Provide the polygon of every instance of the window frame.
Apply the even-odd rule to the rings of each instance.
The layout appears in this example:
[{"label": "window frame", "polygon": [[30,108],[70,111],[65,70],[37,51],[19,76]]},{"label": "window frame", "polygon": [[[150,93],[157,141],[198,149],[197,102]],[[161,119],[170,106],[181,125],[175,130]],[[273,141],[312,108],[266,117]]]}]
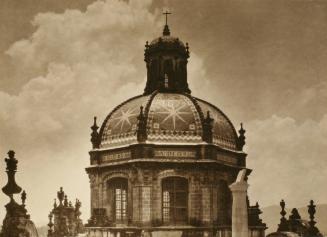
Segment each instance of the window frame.
[{"label": "window frame", "polygon": [[[108,187],[111,196],[110,199],[111,213],[113,217],[114,222],[117,223],[127,223],[128,221],[128,179],[119,177],[115,178],[111,178],[107,183]],[[117,209],[117,206],[119,206],[119,209]],[[119,201],[119,205],[117,205],[118,203]]]},{"label": "window frame", "polygon": [[[162,189],[161,193],[162,207],[161,205],[162,215],[162,220],[163,224],[188,224],[188,212],[189,206],[188,208],[189,198],[189,182],[187,178],[176,176],[168,177],[161,180],[161,185]],[[178,204],[177,197],[179,194],[184,200],[182,204]],[[184,214],[179,216],[180,211],[184,211]],[[178,182],[180,182],[180,186],[178,186]],[[167,197],[167,192],[170,194]],[[167,200],[169,201],[164,201]]]}]

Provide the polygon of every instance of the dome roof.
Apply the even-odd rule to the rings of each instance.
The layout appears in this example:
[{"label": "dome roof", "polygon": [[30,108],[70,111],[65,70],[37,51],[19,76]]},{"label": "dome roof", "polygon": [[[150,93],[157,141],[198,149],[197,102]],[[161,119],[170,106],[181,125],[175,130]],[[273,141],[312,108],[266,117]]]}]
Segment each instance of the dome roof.
[{"label": "dome roof", "polygon": [[179,38],[168,35],[165,35],[161,36],[151,41],[153,42],[150,43],[150,47],[151,46],[155,45],[159,43],[166,44],[176,44],[180,46],[185,47],[184,43],[180,40],[179,39]]},{"label": "dome roof", "polygon": [[205,143],[202,138],[204,126],[204,116],[209,110],[210,116],[213,120],[212,129],[212,139],[214,144],[226,149],[237,150],[237,135],[235,129],[227,117],[217,108],[209,103],[184,93],[165,93],[155,92],[150,95],[142,95],[134,97],[124,102],[118,106],[108,115],[103,124],[100,131],[100,148],[112,148],[137,143],[137,139],[138,117],[140,113],[140,107],[144,106],[144,113],[146,124],[146,143],[155,144],[185,144],[201,144]]}]

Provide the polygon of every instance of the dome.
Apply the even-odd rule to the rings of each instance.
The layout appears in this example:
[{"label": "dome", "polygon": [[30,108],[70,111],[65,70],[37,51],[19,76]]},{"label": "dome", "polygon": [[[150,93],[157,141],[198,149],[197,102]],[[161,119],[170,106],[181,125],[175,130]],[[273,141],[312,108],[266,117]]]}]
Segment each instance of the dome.
[{"label": "dome", "polygon": [[168,35],[164,35],[162,36],[161,36],[155,39],[150,43],[150,47],[153,46],[157,45],[157,44],[161,43],[165,45],[167,45],[171,44],[171,45],[175,44],[182,47],[185,47],[184,43],[176,37]]},{"label": "dome", "polygon": [[219,109],[207,102],[185,93],[156,92],[149,95],[142,95],[134,97],[124,102],[118,106],[108,115],[103,124],[100,131],[100,148],[114,148],[129,145],[137,142],[138,118],[140,114],[140,107],[144,107],[145,130],[146,138],[145,143],[154,144],[169,144],[180,145],[205,144],[203,137],[205,125],[205,116],[209,110],[210,117],[213,119],[212,126],[212,143],[222,148],[233,150],[237,150],[237,135],[235,129],[227,117]]},{"label": "dome", "polygon": [[187,81],[187,66],[189,55],[189,47],[177,38],[170,35],[169,26],[166,24],[162,35],[154,40],[149,44],[145,44],[144,60],[146,64],[147,74],[147,80],[143,94],[132,98],[118,105],[107,117],[104,121],[99,132],[97,130],[96,119],[92,128],[91,141],[94,149],[110,149],[124,147],[134,144],[177,145],[215,145],[219,148],[227,150],[241,152],[245,142],[244,130],[241,126],[240,135],[238,136],[233,125],[225,114],[215,106],[205,101],[192,96]]}]

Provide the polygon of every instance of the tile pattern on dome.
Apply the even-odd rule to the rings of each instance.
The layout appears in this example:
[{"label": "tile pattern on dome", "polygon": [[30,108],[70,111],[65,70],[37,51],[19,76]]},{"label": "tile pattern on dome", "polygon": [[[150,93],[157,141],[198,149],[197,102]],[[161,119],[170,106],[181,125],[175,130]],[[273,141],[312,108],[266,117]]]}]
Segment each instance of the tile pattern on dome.
[{"label": "tile pattern on dome", "polygon": [[160,93],[155,96],[151,104],[148,116],[147,125],[148,140],[155,142],[183,143],[196,142],[202,142],[202,126],[200,117],[192,101],[187,96],[180,94],[164,93]]},{"label": "tile pattern on dome", "polygon": [[213,143],[222,146],[222,147],[235,150],[236,148],[236,139],[234,131],[234,128],[225,115],[220,111],[210,104],[198,99],[196,99],[198,104],[200,107],[204,115],[206,116],[208,110],[210,113],[210,117],[214,119],[213,124]]},{"label": "tile pattern on dome", "polygon": [[101,147],[107,147],[111,145],[122,145],[131,143],[136,141],[137,117],[140,112],[140,106],[146,107],[145,106],[148,100],[149,96],[141,96],[143,97],[136,98],[124,103],[112,113],[105,126],[103,131],[102,138]]}]

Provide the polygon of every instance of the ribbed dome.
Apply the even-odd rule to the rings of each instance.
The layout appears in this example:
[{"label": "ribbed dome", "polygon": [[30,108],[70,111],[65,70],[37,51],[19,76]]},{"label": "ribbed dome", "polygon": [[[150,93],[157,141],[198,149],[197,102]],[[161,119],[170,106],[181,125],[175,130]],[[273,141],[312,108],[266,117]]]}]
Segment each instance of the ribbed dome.
[{"label": "ribbed dome", "polygon": [[103,124],[100,131],[101,142],[100,143],[100,148],[108,148],[124,146],[130,144],[137,143],[137,139],[138,117],[140,113],[140,107],[144,106],[144,114],[146,122],[146,134],[147,136],[146,143],[157,144],[185,144],[200,144],[205,143],[202,138],[205,116],[208,110],[213,121],[212,133],[213,143],[223,148],[237,150],[237,135],[233,126],[227,117],[217,108],[209,103],[186,94],[182,93],[161,93],[155,92],[150,95],[143,95],[135,97],[119,105],[108,115]]}]

